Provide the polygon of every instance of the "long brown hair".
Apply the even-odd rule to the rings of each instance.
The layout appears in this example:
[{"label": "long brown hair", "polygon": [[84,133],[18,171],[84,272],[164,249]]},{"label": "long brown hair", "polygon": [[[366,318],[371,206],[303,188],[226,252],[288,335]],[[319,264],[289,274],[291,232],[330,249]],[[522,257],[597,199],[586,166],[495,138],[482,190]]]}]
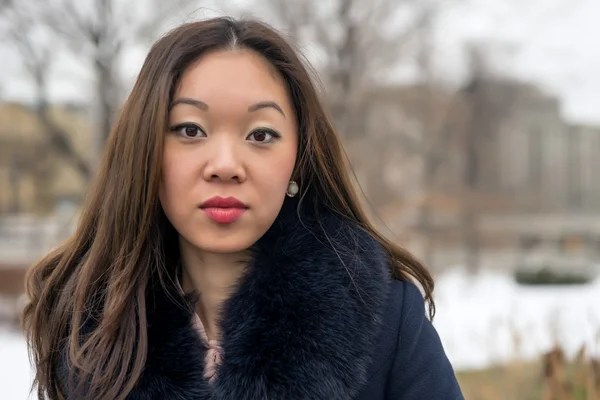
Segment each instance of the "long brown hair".
[{"label": "long brown hair", "polygon": [[166,231],[174,228],[165,221],[158,199],[164,135],[168,127],[168,107],[184,70],[202,55],[217,49],[247,48],[263,56],[279,71],[286,82],[298,118],[300,141],[295,177],[301,188],[309,188],[313,200],[359,225],[373,235],[387,251],[394,279],[416,280],[424,290],[431,318],[435,312],[432,297],[433,279],[426,269],[406,251],[380,235],[368,221],[352,185],[338,137],[323,108],[307,67],[290,44],[268,25],[256,21],[215,18],[178,27],[156,42],[149,52],[136,82],[107,140],[97,176],[85,202],[76,232],[73,236],[30,269],[26,278],[26,292],[30,301],[24,311],[23,320],[36,370],[35,381],[39,398],[62,399],[66,397],[64,366],[70,371],[69,381],[85,385],[86,397],[105,400],[124,399],[141,375],[147,354],[146,313],[146,293],[153,276],[165,274],[168,269]]}]

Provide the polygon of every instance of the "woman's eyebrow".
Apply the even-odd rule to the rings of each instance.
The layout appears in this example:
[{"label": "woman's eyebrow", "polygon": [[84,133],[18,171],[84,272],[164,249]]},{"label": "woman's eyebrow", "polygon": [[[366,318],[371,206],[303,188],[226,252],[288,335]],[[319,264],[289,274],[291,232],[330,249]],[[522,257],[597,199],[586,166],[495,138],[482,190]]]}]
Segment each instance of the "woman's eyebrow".
[{"label": "woman's eyebrow", "polygon": [[176,105],[181,104],[186,104],[191,105],[204,111],[208,111],[209,107],[208,104],[200,100],[193,99],[191,98],[182,97],[177,99],[172,102],[169,108],[170,109],[174,108]]},{"label": "woman's eyebrow", "polygon": [[248,107],[248,111],[250,112],[254,112],[259,110],[262,109],[268,108],[272,108],[276,110],[285,117],[285,114],[281,107],[275,102],[273,101],[263,101],[252,105]]},{"label": "woman's eyebrow", "polygon": [[[182,97],[173,101],[169,109],[175,108],[174,107],[179,104],[186,104],[191,105],[203,111],[208,111],[209,109],[208,104],[201,100],[184,97]],[[276,102],[272,101],[262,101],[252,105],[248,107],[248,112],[255,112],[262,109],[269,108],[275,109],[275,110],[285,117],[285,114],[283,110]]]}]

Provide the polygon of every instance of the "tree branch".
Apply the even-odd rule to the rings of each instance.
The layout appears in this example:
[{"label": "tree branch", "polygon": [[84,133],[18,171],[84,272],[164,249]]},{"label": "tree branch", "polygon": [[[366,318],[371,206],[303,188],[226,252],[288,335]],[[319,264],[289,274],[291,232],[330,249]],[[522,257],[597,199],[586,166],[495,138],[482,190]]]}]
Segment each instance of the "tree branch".
[{"label": "tree branch", "polygon": [[21,56],[25,69],[32,79],[35,85],[36,91],[35,109],[42,128],[47,135],[53,148],[73,165],[76,170],[87,180],[91,175],[91,170],[89,164],[75,149],[72,144],[68,133],[53,121],[48,104],[47,87],[53,59],[52,55],[56,52],[56,46],[52,40],[43,41],[33,39],[41,34],[34,29],[39,28],[34,22],[35,15],[30,14],[29,5],[24,1],[11,7],[9,17],[12,24],[4,35]]}]

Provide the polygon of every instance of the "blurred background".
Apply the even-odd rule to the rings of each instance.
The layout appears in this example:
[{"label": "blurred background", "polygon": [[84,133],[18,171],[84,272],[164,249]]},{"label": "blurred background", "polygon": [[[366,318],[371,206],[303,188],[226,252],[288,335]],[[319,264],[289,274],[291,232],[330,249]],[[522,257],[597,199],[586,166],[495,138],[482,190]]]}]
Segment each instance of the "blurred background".
[{"label": "blurred background", "polygon": [[600,187],[595,176],[600,173],[600,4],[599,0],[248,0],[244,1],[160,0],[0,0],[0,399],[27,400],[31,375],[25,343],[18,327],[18,314],[24,302],[23,281],[26,268],[72,232],[83,196],[92,177],[115,114],[126,97],[152,42],[179,23],[223,14],[260,17],[281,30],[296,43],[321,78],[324,98],[339,130],[367,206],[382,232],[419,256],[435,274],[438,312],[434,322],[468,399],[600,399]]}]

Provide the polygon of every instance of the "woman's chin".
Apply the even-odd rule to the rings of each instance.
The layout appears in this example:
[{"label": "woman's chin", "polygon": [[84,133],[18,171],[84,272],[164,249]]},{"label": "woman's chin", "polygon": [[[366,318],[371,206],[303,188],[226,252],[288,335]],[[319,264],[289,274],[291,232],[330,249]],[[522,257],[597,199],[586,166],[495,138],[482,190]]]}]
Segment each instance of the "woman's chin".
[{"label": "woman's chin", "polygon": [[221,239],[217,240],[216,238],[212,240],[203,240],[195,241],[194,246],[202,252],[216,254],[234,254],[244,252],[252,246],[256,242],[252,240],[233,239],[235,238],[227,239]]}]

